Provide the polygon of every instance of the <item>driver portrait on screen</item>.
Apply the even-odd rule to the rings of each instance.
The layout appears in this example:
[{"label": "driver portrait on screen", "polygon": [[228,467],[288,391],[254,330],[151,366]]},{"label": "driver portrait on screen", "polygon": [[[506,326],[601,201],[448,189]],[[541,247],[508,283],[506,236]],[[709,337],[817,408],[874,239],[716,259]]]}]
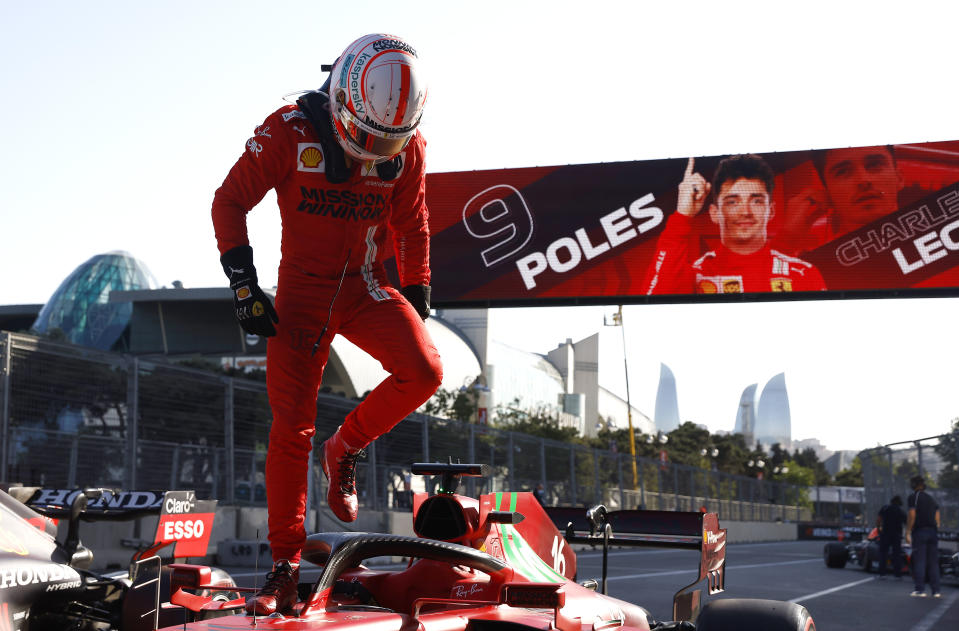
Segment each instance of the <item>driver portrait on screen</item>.
[{"label": "driver portrait on screen", "polygon": [[[767,229],[774,212],[772,197],[775,181],[773,170],[759,155],[734,155],[722,160],[717,167],[711,183],[694,170],[694,159],[690,158],[678,190],[676,212],[670,216],[658,240],[654,257],[643,286],[645,294],[689,294],[820,291],[827,289],[820,272],[810,263],[769,248]],[[720,244],[713,250],[700,254],[690,247],[694,219],[703,209],[712,192],[713,197],[708,209],[710,219],[719,227]]]},{"label": "driver portrait on screen", "polygon": [[798,193],[787,198],[785,220],[776,241],[776,246],[790,253],[808,252],[897,211],[901,205],[900,195],[903,191],[905,182],[897,164],[892,146],[871,146],[829,149],[815,152],[812,162],[821,182],[811,183]]}]

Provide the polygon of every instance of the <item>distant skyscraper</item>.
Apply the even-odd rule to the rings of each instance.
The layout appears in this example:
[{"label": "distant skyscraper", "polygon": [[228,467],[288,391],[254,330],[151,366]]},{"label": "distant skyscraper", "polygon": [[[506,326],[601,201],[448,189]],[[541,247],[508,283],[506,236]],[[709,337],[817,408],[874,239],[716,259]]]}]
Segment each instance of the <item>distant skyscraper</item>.
[{"label": "distant skyscraper", "polygon": [[780,443],[783,448],[787,449],[791,448],[791,417],[784,373],[780,373],[769,380],[763,389],[759,402],[758,414],[755,426],[755,436],[763,445],[770,446],[775,443]]},{"label": "distant skyscraper", "polygon": [[661,364],[661,371],[655,406],[655,423],[657,430],[668,433],[680,425],[677,394],[674,375],[668,366]]},{"label": "distant skyscraper", "polygon": [[756,407],[755,397],[758,384],[754,383],[745,388],[742,393],[737,411],[735,424],[734,433],[743,433],[747,446],[752,447],[755,439]]}]

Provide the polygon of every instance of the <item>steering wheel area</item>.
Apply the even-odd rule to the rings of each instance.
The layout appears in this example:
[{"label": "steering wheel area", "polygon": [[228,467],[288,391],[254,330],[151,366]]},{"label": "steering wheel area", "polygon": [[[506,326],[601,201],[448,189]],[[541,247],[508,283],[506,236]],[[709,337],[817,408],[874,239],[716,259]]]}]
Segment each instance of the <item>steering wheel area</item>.
[{"label": "steering wheel area", "polygon": [[[489,574],[491,582],[500,583],[506,582],[513,579],[513,569],[502,561],[488,554],[467,546],[435,540],[397,535],[364,533],[321,533],[309,536],[301,556],[307,561],[324,566],[323,572],[314,585],[306,601],[303,614],[309,610],[324,608],[337,588],[337,581],[344,571],[356,567],[365,559],[380,556],[401,556],[443,562],[455,566],[463,566]],[[372,605],[347,605],[348,608],[360,607],[369,611]],[[374,610],[390,611],[383,607]]]}]

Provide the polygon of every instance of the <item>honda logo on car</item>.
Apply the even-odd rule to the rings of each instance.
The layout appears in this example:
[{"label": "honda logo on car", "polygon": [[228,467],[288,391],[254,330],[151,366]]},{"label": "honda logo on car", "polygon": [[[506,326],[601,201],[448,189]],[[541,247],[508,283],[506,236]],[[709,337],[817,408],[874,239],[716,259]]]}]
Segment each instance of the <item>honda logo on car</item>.
[{"label": "honda logo on car", "polygon": [[48,586],[47,591],[67,589],[80,586],[80,575],[71,567],[54,563],[36,565],[16,568],[6,568],[0,569],[0,589],[39,583],[56,583]]},{"label": "honda logo on car", "polygon": [[[87,506],[87,510],[120,509],[137,509],[158,508],[162,499],[162,493],[153,491],[133,491],[115,492],[108,490],[104,490],[98,499],[90,500]],[[43,506],[49,505],[58,506],[70,506],[82,489],[64,489],[44,488],[38,490],[28,501],[28,505]]]}]

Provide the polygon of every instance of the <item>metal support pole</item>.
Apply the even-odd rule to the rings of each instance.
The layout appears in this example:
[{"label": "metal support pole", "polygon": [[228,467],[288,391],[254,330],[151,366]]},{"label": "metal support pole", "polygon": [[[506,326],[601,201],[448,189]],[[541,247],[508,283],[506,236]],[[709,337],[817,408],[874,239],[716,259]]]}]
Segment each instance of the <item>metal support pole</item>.
[{"label": "metal support pole", "polygon": [[859,514],[862,515],[862,520],[865,525],[866,522],[866,490],[867,489],[863,488],[862,493],[859,494]]},{"label": "metal support pole", "polygon": [[[139,384],[139,359],[133,356],[128,363],[127,392],[127,411],[126,472],[126,479],[123,484],[129,489],[137,489],[137,457],[138,423],[139,412],[138,407],[139,394],[138,390]],[[176,489],[172,485],[170,489]]]},{"label": "metal support pole", "polygon": [[545,488],[547,483],[546,468],[545,443],[545,439],[540,438],[539,445],[540,467],[540,481]]},{"label": "metal support pole", "polygon": [[[697,509],[695,509],[695,471],[691,468],[689,472],[690,482],[690,498],[689,511],[693,511]],[[704,496],[704,500],[703,504],[705,504],[705,493]]]},{"label": "metal support pole", "polygon": [[842,528],[843,524],[844,516],[842,496],[842,487],[837,487],[838,495],[838,508],[839,514],[838,516],[839,528]]},{"label": "metal support pole", "polygon": [[225,499],[228,504],[234,503],[235,497],[235,429],[234,406],[235,384],[233,378],[226,378],[224,396],[224,433],[225,455]]},{"label": "metal support pole", "polygon": [[569,447],[569,458],[570,476],[569,474],[571,493],[571,502],[574,507],[577,503],[577,488],[576,479],[575,456],[573,445]]},{"label": "metal support pole", "polygon": [[[639,471],[640,497],[641,507],[646,510],[646,498],[644,476],[644,470],[642,466],[640,466]],[[631,455],[631,459],[635,465],[636,462],[636,458]],[[643,463],[640,461],[640,465]]]},{"label": "metal support pole", "polygon": [[679,465],[673,464],[673,494],[676,498],[676,503],[673,507],[673,510],[679,510]]},{"label": "metal support pole", "polygon": [[513,492],[516,490],[514,479],[514,441],[513,432],[508,432],[508,453],[507,458],[508,480],[508,491]]},{"label": "metal support pole", "polygon": [[593,461],[594,491],[595,503],[605,504],[604,498],[602,496],[602,492],[600,482],[599,452],[597,449],[593,449]]},{"label": "metal support pole", "polygon": [[623,486],[622,458],[622,454],[618,453],[616,454],[617,466],[617,478],[619,494],[619,504],[621,509],[626,509],[626,499]]},{"label": "metal support pole", "polygon": [[744,504],[744,495],[742,489],[742,481],[741,477],[736,479],[737,491],[736,495],[739,506],[739,513],[741,521],[745,521]]},{"label": "metal support pole", "polygon": [[491,440],[489,447],[489,453],[490,477],[489,479],[490,483],[490,487],[489,492],[491,493],[496,492],[495,484],[496,480],[495,472],[495,448]]},{"label": "metal support pole", "polygon": [[71,444],[69,465],[67,481],[67,488],[73,489],[77,487],[76,479],[79,451],[79,435],[74,435],[71,440]]},{"label": "metal support pole", "polygon": [[379,499],[380,480],[378,475],[376,442],[375,440],[368,445],[368,468],[369,506],[375,510],[380,510],[386,506],[380,506]]},{"label": "metal support pole", "polygon": [[[468,442],[468,462],[472,463],[476,463],[475,444],[475,425],[471,423],[467,426],[469,427]],[[470,497],[476,497],[476,479],[473,477],[468,477],[468,492]]]},{"label": "metal support pole", "polygon": [[430,462],[429,449],[429,435],[428,418],[425,416],[421,416],[422,430],[421,435],[422,439],[423,462]]},{"label": "metal support pole", "polygon": [[656,469],[657,477],[657,489],[658,503],[657,510],[665,510],[664,503],[663,504],[662,472],[661,465],[658,465]]},{"label": "metal support pole", "polygon": [[220,450],[214,447],[213,449],[213,462],[212,479],[213,483],[212,494],[212,498],[218,498],[218,491],[220,479],[221,461]]},{"label": "metal support pole", "polygon": [[11,377],[12,335],[8,330],[5,334],[5,339],[3,347],[3,357],[0,366],[2,370],[3,397],[0,409],[0,441],[0,452],[0,478],[9,480],[8,463],[8,454],[10,450],[9,435],[11,400]]},{"label": "metal support pole", "polygon": [[170,476],[169,488],[172,490],[177,489],[179,475],[180,445],[176,445],[173,450],[171,461]]}]

